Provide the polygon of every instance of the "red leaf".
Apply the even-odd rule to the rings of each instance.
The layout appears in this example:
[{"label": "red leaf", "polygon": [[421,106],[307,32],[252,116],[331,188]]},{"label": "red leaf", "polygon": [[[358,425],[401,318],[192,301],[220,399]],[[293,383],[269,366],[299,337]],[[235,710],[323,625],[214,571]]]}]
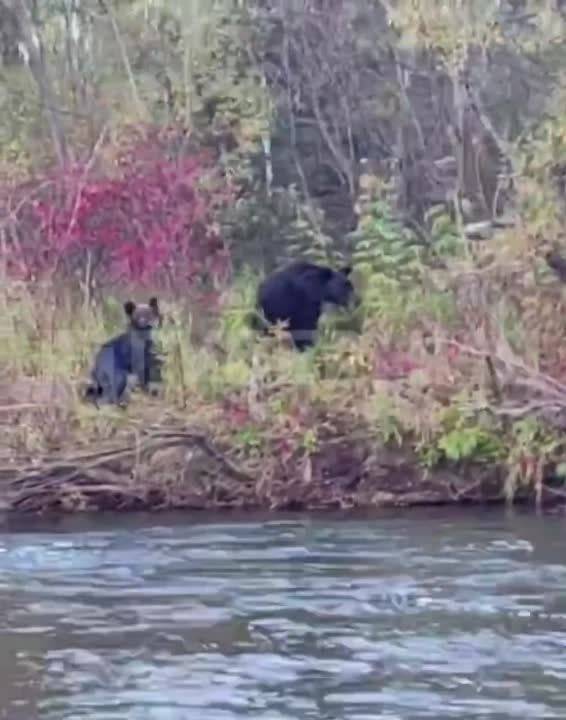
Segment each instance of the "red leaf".
[{"label": "red leaf", "polygon": [[[215,178],[210,156],[200,153],[173,159],[170,150],[178,141],[180,131],[139,126],[127,129],[121,145],[123,149],[118,158],[118,174],[111,176],[92,172],[85,162],[78,162],[63,171],[54,169],[7,192],[5,206],[18,209],[14,223],[17,241],[8,247],[8,269],[21,276],[22,268],[35,277],[50,276],[57,269],[64,268],[82,261],[87,251],[96,252],[99,280],[111,275],[133,283],[158,282],[167,268],[167,279],[181,285],[205,268],[214,276],[225,277],[230,262],[225,248],[213,226],[214,211],[230,201],[231,190],[219,176]],[[215,180],[205,192],[200,189],[202,178],[211,174]]]}]

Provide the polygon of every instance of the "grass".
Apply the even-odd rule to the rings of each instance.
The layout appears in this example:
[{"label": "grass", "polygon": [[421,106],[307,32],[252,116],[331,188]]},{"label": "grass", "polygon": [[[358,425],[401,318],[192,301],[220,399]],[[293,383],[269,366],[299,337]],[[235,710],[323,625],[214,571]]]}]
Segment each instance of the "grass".
[{"label": "grass", "polygon": [[[203,324],[201,307],[190,312],[178,302],[161,302],[166,322],[157,339],[165,358],[164,381],[157,399],[134,393],[128,409],[97,409],[82,402],[81,395],[97,346],[124,326],[120,301],[113,299],[97,304],[72,301],[69,294],[38,290],[7,283],[0,292],[2,342],[0,348],[0,420],[9,462],[32,462],[69,448],[91,447],[172,423],[198,429],[230,449],[230,457],[272,482],[284,471],[311,478],[310,459],[338,443],[356,445],[362,441],[377,451],[394,447],[412,455],[426,477],[447,467],[460,468],[464,477],[471,467],[503,468],[506,479],[504,493],[511,501],[520,490],[531,490],[539,496],[547,468],[563,468],[564,445],[559,429],[546,424],[543,413],[518,412],[536,398],[540,409],[566,402],[566,389],[558,379],[542,373],[511,352],[506,336],[528,337],[529,327],[517,325],[517,315],[504,317],[495,340],[484,328],[494,313],[477,303],[473,322],[459,299],[461,282],[438,290],[430,283],[401,282],[361,266],[358,281],[364,289],[362,305],[353,316],[341,313],[324,317],[317,346],[303,355],[292,351],[284,332],[262,339],[249,327],[248,318],[254,304],[256,280],[244,273],[224,295],[219,312]],[[485,358],[488,352],[497,374],[487,372]],[[487,336],[491,344],[480,345]]]}]

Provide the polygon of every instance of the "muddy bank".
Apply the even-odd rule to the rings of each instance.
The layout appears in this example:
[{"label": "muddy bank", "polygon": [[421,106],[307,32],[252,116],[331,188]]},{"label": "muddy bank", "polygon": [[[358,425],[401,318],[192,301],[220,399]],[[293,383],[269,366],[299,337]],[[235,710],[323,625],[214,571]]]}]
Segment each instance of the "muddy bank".
[{"label": "muddy bank", "polygon": [[[1,506],[4,511],[18,513],[123,511],[208,510],[231,509],[273,511],[366,509],[438,505],[490,504],[505,503],[507,471],[502,467],[484,464],[448,465],[431,470],[424,468],[411,448],[384,448],[367,439],[336,435],[328,435],[314,452],[277,456],[267,448],[249,457],[239,447],[215,440],[194,428],[168,427],[151,430],[124,440],[100,444],[90,452],[58,452],[32,462],[13,459],[0,467]],[[546,483],[540,496],[545,506],[563,502],[563,494]],[[512,499],[516,503],[535,503],[535,492],[528,488],[519,488]]]}]

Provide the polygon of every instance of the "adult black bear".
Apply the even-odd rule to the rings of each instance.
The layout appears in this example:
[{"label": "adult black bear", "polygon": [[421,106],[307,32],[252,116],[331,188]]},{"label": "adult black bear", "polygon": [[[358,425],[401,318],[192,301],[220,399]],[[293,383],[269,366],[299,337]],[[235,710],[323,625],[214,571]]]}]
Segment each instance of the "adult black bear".
[{"label": "adult black bear", "polygon": [[155,355],[152,337],[153,328],[161,326],[161,316],[156,298],[150,298],[148,305],[138,305],[128,300],[123,306],[129,321],[128,329],[120,335],[110,340],[103,345],[96,356],[92,373],[92,384],[86,389],[86,397],[92,399],[97,403],[103,401],[117,404],[121,401],[126,388],[129,375],[134,375],[143,389],[147,389],[148,384],[153,381],[157,382],[161,381],[161,362]]},{"label": "adult black bear", "polygon": [[302,351],[313,345],[319,319],[325,303],[346,307],[356,299],[353,286],[349,278],[351,267],[345,267],[337,271],[328,267],[306,262],[296,262],[264,279],[258,290],[257,302],[269,324],[287,321],[296,350]]}]

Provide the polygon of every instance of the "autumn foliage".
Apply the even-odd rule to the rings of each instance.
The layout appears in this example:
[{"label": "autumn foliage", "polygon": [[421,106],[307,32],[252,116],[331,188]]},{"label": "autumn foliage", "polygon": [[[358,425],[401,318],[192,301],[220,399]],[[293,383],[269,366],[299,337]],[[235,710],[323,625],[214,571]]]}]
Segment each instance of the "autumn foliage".
[{"label": "autumn foliage", "polygon": [[202,287],[225,278],[229,268],[229,256],[215,222],[216,213],[231,199],[229,188],[215,169],[213,158],[202,152],[184,151],[178,135],[160,130],[136,128],[125,135],[110,164],[91,159],[75,162],[64,169],[52,169],[20,185],[2,188],[2,214],[6,220],[4,227],[5,262],[8,275],[26,280],[79,280],[83,286],[102,288],[109,283],[151,284],[179,291]]}]

